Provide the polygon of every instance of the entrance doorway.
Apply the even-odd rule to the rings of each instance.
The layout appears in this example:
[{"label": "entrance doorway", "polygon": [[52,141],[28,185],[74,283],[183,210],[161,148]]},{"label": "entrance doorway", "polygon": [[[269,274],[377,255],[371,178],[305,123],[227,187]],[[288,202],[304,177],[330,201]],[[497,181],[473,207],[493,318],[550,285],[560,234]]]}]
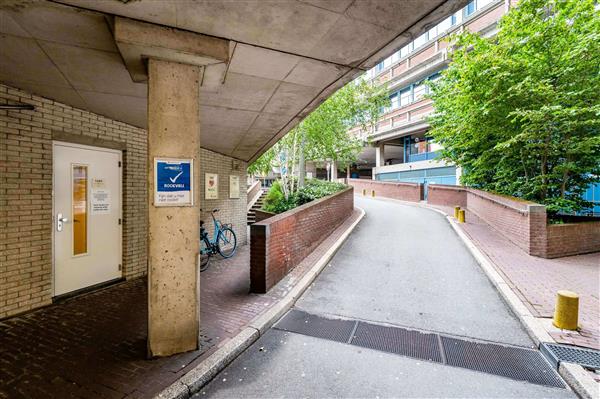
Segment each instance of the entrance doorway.
[{"label": "entrance doorway", "polygon": [[122,277],[121,180],[121,161],[122,156],[121,151],[61,142],[53,142],[53,296],[61,295]]}]

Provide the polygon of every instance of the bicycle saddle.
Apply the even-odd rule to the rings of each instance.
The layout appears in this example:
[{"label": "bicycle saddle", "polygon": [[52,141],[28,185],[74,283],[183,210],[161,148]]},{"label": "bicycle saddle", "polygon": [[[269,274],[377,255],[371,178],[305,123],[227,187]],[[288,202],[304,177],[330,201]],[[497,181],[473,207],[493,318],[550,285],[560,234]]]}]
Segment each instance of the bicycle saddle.
[{"label": "bicycle saddle", "polygon": [[216,208],[212,210],[212,213],[216,213],[220,211],[218,210],[220,209]]}]

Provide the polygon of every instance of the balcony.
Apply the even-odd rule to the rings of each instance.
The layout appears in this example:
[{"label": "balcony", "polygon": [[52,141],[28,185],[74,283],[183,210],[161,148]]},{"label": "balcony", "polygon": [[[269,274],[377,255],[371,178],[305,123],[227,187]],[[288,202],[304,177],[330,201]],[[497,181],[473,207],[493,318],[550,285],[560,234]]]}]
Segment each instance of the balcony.
[{"label": "balcony", "polygon": [[429,160],[433,160],[438,158],[440,154],[440,151],[433,151],[431,152],[427,152],[416,154],[409,154],[407,158],[409,163],[412,162],[422,161]]}]

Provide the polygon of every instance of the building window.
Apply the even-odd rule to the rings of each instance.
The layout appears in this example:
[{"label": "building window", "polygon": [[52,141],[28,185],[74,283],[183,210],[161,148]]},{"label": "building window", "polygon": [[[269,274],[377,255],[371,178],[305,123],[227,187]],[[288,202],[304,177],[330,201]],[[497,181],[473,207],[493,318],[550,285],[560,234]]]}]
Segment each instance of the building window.
[{"label": "building window", "polygon": [[418,48],[426,43],[429,39],[429,32],[425,32],[414,40],[413,44],[413,48],[415,49]]},{"label": "building window", "polygon": [[440,34],[441,34],[451,28],[454,23],[453,22],[453,16],[450,16],[438,24],[437,29],[437,33]]},{"label": "building window", "polygon": [[421,100],[425,94],[426,95],[428,92],[428,88],[425,84],[421,83],[414,87],[414,100],[415,102]]},{"label": "building window", "polygon": [[391,106],[390,104],[391,110],[397,109],[399,106],[399,97],[398,93],[395,93],[390,96]]},{"label": "building window", "polygon": [[400,91],[400,106],[404,106],[410,104],[412,97],[410,88],[407,88]]},{"label": "building window", "polygon": [[384,63],[383,61],[376,65],[376,71],[379,72],[383,70],[384,68]]},{"label": "building window", "polygon": [[464,16],[467,17],[474,13],[476,9],[476,7],[475,0],[473,0],[463,9],[464,13]]},{"label": "building window", "polygon": [[400,49],[400,57],[402,58],[408,55],[412,50],[413,42],[410,42],[410,43]]}]

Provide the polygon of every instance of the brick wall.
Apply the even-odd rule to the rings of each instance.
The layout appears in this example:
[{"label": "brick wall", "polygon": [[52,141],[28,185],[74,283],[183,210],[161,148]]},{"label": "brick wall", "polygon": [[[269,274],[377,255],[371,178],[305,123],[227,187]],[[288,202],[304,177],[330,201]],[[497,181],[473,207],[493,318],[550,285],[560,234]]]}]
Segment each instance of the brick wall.
[{"label": "brick wall", "polygon": [[146,274],[146,152],[146,131],[141,129],[0,84],[0,103],[25,103],[34,105],[36,109],[32,111],[0,111],[0,318],[41,306],[51,302],[52,265],[51,261],[52,203],[52,140],[69,138],[76,142],[94,145],[106,144],[123,150],[123,217],[123,259],[124,275],[129,278]]},{"label": "brick wall", "polygon": [[[146,275],[147,269],[147,131],[139,128],[0,84],[0,103],[27,103],[37,107],[32,111],[16,111],[0,110],[0,319],[51,303],[52,288],[52,141],[57,140],[123,150],[123,277],[130,278]],[[240,245],[247,243],[246,215],[246,163],[203,149],[200,154],[201,178],[201,208],[221,208],[219,216],[223,222],[232,223]],[[204,172],[219,173],[219,200],[204,200]],[[229,199],[229,174],[239,175],[240,181],[240,199]],[[205,220],[210,220],[209,214],[202,214]]]},{"label": "brick wall", "polygon": [[559,224],[547,226],[547,244],[545,258],[553,258],[572,255],[588,253],[600,251],[600,222],[580,222],[582,223]]},{"label": "brick wall", "polygon": [[260,222],[276,215],[275,213],[265,211],[257,209],[256,211],[255,209],[255,216],[256,214],[255,222]]},{"label": "brick wall", "polygon": [[527,203],[518,203],[515,201],[510,201],[504,198],[477,190],[469,189],[467,195],[467,209],[476,215],[525,251],[529,253],[530,223]]},{"label": "brick wall", "polygon": [[428,193],[428,203],[435,205],[448,206],[452,207],[458,205],[466,209],[481,219],[509,240],[531,255],[546,258],[553,258],[600,251],[600,222],[587,222],[552,225],[548,224],[545,206],[511,197],[498,195],[470,188],[460,186],[430,185]]},{"label": "brick wall", "polygon": [[376,197],[383,197],[406,201],[417,202],[421,201],[423,198],[423,185],[416,183],[392,182],[385,182],[362,179],[348,179],[348,184],[354,187],[355,193],[362,196],[363,190],[366,190],[366,195],[371,196],[374,190]]},{"label": "brick wall", "polygon": [[352,214],[354,206],[353,188],[349,187],[338,193],[325,197],[251,225],[251,292],[266,293],[271,288],[299,263],[346,219]]},{"label": "brick wall", "polygon": [[[247,242],[247,202],[246,175],[247,163],[205,149],[201,149],[200,158],[200,207],[203,211],[200,216],[206,223],[208,234],[212,237],[213,229],[212,220],[209,211],[215,208],[220,209],[220,212],[215,216],[223,222],[231,224],[238,240],[238,245],[245,245]],[[206,199],[204,190],[205,184],[205,173],[218,173],[219,199],[215,200]],[[229,175],[235,175],[239,177],[240,188],[238,199],[229,199]]]},{"label": "brick wall", "polygon": [[453,207],[458,206],[466,208],[467,204],[467,190],[463,187],[457,186],[430,184],[428,187],[428,193],[427,200],[428,204],[436,205],[449,206]]}]

